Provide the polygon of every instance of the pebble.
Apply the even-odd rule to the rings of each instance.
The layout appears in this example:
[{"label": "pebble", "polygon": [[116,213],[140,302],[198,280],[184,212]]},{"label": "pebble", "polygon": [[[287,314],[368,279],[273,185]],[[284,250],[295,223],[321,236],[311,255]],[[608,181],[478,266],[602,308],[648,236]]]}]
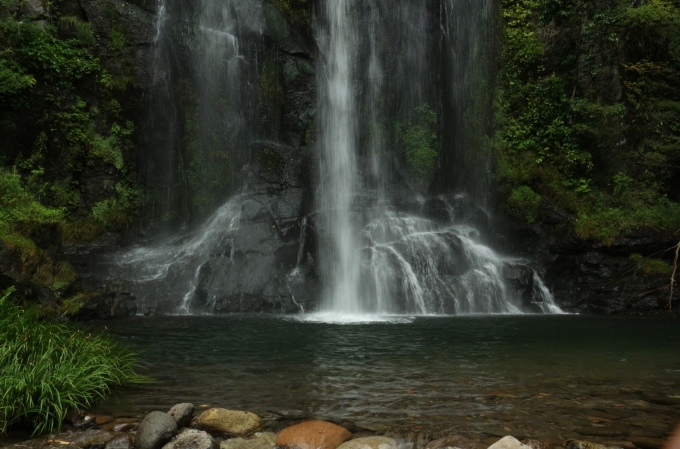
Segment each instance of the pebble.
[{"label": "pebble", "polygon": [[337,449],[397,449],[398,445],[395,439],[377,436],[371,436],[369,437],[357,438],[346,442],[340,445]]}]

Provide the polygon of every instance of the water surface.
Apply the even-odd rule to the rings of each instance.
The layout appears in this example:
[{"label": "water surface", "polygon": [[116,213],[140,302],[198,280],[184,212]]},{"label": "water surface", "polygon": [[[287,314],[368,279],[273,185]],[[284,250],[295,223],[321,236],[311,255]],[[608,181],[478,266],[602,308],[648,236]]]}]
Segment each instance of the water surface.
[{"label": "water surface", "polygon": [[105,324],[142,355],[147,365],[143,371],[157,379],[153,384],[129,387],[101,408],[108,412],[140,412],[167,408],[178,402],[254,411],[272,419],[281,416],[304,416],[351,422],[360,427],[378,432],[392,431],[405,435],[415,432],[467,434],[482,439],[509,434],[539,438],[581,438],[612,441],[640,438],[663,438],[680,416],[680,326],[673,320],[567,316],[487,316],[398,318],[352,324],[331,324],[295,318],[260,315],[140,318]]}]

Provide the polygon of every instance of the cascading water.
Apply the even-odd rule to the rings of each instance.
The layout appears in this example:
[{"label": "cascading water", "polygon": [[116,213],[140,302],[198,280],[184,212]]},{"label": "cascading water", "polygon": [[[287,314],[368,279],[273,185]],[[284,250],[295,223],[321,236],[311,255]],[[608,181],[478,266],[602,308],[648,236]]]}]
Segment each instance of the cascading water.
[{"label": "cascading water", "polygon": [[[501,257],[483,243],[474,226],[462,223],[453,215],[438,221],[400,211],[395,203],[422,192],[431,179],[413,176],[413,169],[403,162],[404,157],[392,148],[401,145],[400,129],[416,111],[427,111],[428,101],[438,105],[443,139],[440,159],[445,166],[453,156],[459,165],[450,175],[457,190],[467,192],[468,202],[478,209],[486,206],[488,151],[471,145],[481,142],[489,112],[483,101],[488,97],[489,57],[493,40],[489,33],[493,20],[492,1],[442,1],[438,12],[421,1],[390,2],[383,0],[358,2],[344,0],[325,3],[316,25],[322,54],[318,69],[321,92],[319,128],[321,159],[317,204],[323,237],[320,242],[320,262],[325,288],[321,311],[326,316],[405,313],[409,314],[522,313],[524,300],[507,286],[506,267],[519,261]],[[532,300],[544,312],[560,312],[548,290],[535,272]],[[438,20],[439,44],[445,53],[434,61],[430,56],[429,30]],[[409,187],[401,191],[394,186],[402,183]]]},{"label": "cascading water", "polygon": [[357,112],[355,102],[354,82],[357,51],[357,22],[352,16],[352,0],[325,1],[325,13],[328,20],[328,31],[319,37],[324,56],[319,76],[322,87],[320,129],[322,145],[320,192],[320,204],[324,209],[320,217],[320,226],[329,232],[323,245],[328,248],[321,252],[321,264],[326,280],[324,306],[341,313],[362,313],[359,285],[361,252],[358,231],[353,214],[355,197],[357,193]]}]

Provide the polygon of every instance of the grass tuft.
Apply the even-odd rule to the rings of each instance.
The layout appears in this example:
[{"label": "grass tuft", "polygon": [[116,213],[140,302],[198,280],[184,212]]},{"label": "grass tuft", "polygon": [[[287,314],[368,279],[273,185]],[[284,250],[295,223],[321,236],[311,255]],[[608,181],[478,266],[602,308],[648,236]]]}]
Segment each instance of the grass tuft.
[{"label": "grass tuft", "polygon": [[137,357],[104,333],[95,333],[65,325],[41,321],[36,309],[25,309],[18,306],[9,299],[13,290],[9,290],[0,297],[0,433],[8,432],[9,426],[20,422],[29,425],[35,435],[57,430],[69,410],[86,408],[107,395],[112,387],[128,383],[144,381],[133,371],[137,361]]}]

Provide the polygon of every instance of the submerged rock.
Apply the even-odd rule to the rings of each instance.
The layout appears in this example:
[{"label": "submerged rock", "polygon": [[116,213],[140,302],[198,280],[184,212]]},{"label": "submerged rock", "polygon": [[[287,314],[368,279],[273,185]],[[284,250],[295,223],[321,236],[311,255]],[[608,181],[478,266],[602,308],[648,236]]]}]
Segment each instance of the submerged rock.
[{"label": "submerged rock", "polygon": [[175,421],[171,416],[166,413],[155,411],[148,414],[139,425],[135,441],[135,445],[136,449],[159,449],[169,442],[177,431],[177,426]]},{"label": "submerged rock", "polygon": [[473,441],[465,437],[458,435],[452,435],[439,439],[431,441],[425,446],[425,449],[440,449],[448,447],[452,447],[462,449],[486,449],[487,446],[481,443]]},{"label": "submerged rock", "polygon": [[106,444],[105,449],[133,449],[134,446],[130,438],[125,436],[121,436],[111,440]]},{"label": "submerged rock", "polygon": [[352,436],[347,429],[325,421],[308,421],[282,430],[279,434],[276,440],[276,445],[290,449],[335,449]]},{"label": "submerged rock", "polygon": [[87,430],[80,433],[76,433],[71,440],[72,444],[84,449],[104,448],[107,443],[115,437],[115,435],[109,432],[102,430]]},{"label": "submerged rock", "polygon": [[203,412],[198,419],[198,427],[203,430],[213,433],[224,433],[236,436],[247,436],[251,434],[261,427],[262,423],[261,419],[256,415],[250,412],[229,410],[221,408],[212,408]]},{"label": "submerged rock", "polygon": [[599,444],[586,441],[582,440],[567,440],[564,446],[568,449],[607,449],[607,447]]},{"label": "submerged rock", "polygon": [[341,444],[338,449],[397,449],[398,445],[394,439],[385,437],[375,436],[377,437],[366,437],[354,439]]},{"label": "submerged rock", "polygon": [[220,442],[220,449],[270,449],[275,446],[276,438],[276,434],[271,432],[263,432],[250,439],[242,438],[234,438]]}]

